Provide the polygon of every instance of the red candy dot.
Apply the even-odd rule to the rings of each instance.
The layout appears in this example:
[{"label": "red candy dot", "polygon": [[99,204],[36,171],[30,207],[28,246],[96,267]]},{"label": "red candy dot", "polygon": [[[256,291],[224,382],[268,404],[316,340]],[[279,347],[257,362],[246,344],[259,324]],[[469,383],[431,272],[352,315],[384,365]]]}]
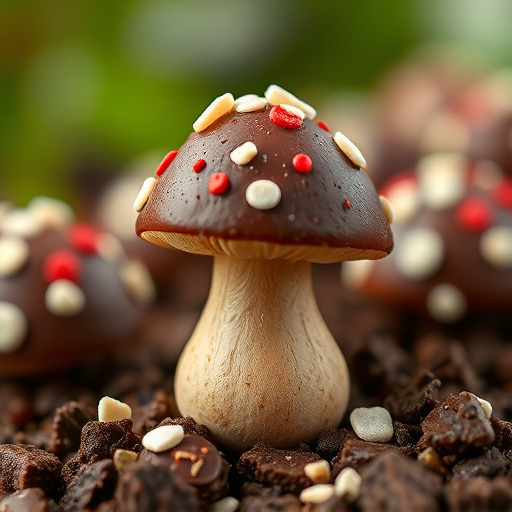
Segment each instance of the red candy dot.
[{"label": "red candy dot", "polygon": [[202,171],[206,166],[206,161],[203,159],[199,159],[193,164],[193,168],[194,172],[198,173]]},{"label": "red candy dot", "polygon": [[270,120],[275,124],[286,129],[292,130],[300,127],[303,121],[302,118],[296,115],[289,112],[281,106],[273,106],[269,113]]},{"label": "red candy dot", "polygon": [[164,158],[157,168],[156,173],[159,177],[160,176],[164,173],[175,158],[178,154],[178,150],[171,150]]},{"label": "red candy dot", "polygon": [[312,167],[312,161],[310,157],[305,154],[298,154],[294,156],[292,162],[294,167],[297,172],[302,173],[309,173]]},{"label": "red candy dot", "polygon": [[230,182],[228,176],[222,172],[218,172],[211,175],[208,185],[208,189],[210,193],[215,195],[219,195],[225,192],[229,188]]},{"label": "red candy dot", "polygon": [[78,257],[72,252],[66,249],[61,249],[53,252],[48,255],[43,264],[43,274],[46,280],[50,283],[60,279],[68,280],[77,283],[80,275],[81,265]]},{"label": "red candy dot", "polygon": [[69,235],[71,245],[78,250],[87,254],[96,254],[98,251],[98,245],[100,233],[96,228],[90,225],[82,223],[77,223],[71,229]]},{"label": "red candy dot", "polygon": [[351,202],[347,199],[345,199],[343,205],[344,209],[350,209],[351,207]]},{"label": "red candy dot", "polygon": [[455,212],[456,219],[461,228],[473,232],[481,232],[488,228],[492,223],[492,212],[489,207],[489,206],[483,199],[477,198],[468,198],[460,203]]},{"label": "red candy dot", "polygon": [[317,125],[323,130],[327,132],[329,132],[330,131],[328,127],[325,123],[321,121],[317,121]]},{"label": "red candy dot", "polygon": [[493,194],[494,199],[501,207],[512,210],[512,179],[508,178],[504,178],[494,189]]}]

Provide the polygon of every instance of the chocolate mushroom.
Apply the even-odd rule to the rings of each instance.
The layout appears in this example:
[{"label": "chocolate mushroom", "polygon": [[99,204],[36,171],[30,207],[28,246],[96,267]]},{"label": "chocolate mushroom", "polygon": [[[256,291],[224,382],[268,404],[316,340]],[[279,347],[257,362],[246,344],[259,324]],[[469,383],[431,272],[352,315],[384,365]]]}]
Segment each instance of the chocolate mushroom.
[{"label": "chocolate mushroom", "polygon": [[325,263],[364,258],[379,259],[392,251],[392,235],[383,208],[365,169],[365,160],[357,149],[340,131],[331,136],[325,124],[314,122],[315,110],[278,86],[270,86],[263,97],[248,95],[235,101],[230,93],[218,97],[194,123],[194,131],[178,151],[170,152],[156,171],[156,177],[146,179],[134,207],[140,211],[135,229],[142,238],[158,245],[214,256],[213,276],[209,297],[200,319],[178,363],[174,390],[180,412],[207,426],[225,447],[243,451],[258,442],[284,447],[312,440],[321,430],[339,425],[347,404],[349,389],[347,365],[317,308],[311,281],[311,262]]},{"label": "chocolate mushroom", "polygon": [[116,238],[88,224],[76,222],[71,208],[65,203],[54,199],[38,197],[31,200],[26,208],[8,207],[0,219],[0,376],[22,376],[48,373],[75,365],[88,358],[104,355],[116,348],[133,341],[141,326],[145,309],[153,293],[153,284],[144,265],[127,257],[122,246]]}]

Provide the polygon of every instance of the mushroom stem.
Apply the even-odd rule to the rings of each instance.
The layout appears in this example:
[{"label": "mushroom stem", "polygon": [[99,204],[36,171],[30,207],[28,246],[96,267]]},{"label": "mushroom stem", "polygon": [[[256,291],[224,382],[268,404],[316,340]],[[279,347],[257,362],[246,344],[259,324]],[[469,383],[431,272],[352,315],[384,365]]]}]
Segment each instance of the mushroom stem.
[{"label": "mushroom stem", "polygon": [[175,381],[175,394],[180,412],[207,426],[226,448],[243,451],[260,442],[280,447],[290,447],[313,440],[323,429],[338,427],[346,408],[349,390],[349,378],[345,360],[319,312],[312,287],[311,264],[306,262],[290,263],[282,260],[242,259],[216,255],[209,298],[199,321],[179,361]]}]

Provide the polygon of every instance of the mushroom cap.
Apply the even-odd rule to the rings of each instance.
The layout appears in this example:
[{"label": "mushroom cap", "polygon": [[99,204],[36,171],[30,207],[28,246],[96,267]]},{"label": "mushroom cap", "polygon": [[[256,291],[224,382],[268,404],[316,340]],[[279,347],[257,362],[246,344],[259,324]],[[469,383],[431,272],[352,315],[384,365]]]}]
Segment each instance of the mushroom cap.
[{"label": "mushroom cap", "polygon": [[[201,254],[224,254],[247,258],[260,257],[271,259],[278,258],[292,261],[333,262],[366,258],[375,259],[383,257],[391,251],[393,243],[391,231],[377,194],[364,166],[364,160],[354,145],[339,133],[334,137],[325,127],[304,116],[294,108],[273,106],[260,97],[261,109],[241,112],[233,108],[199,132],[192,133],[181,147],[168,167],[160,168],[146,202],[141,209],[136,224],[137,234],[149,242]],[[276,124],[276,114],[279,121],[286,117],[296,124],[292,128]]]}]

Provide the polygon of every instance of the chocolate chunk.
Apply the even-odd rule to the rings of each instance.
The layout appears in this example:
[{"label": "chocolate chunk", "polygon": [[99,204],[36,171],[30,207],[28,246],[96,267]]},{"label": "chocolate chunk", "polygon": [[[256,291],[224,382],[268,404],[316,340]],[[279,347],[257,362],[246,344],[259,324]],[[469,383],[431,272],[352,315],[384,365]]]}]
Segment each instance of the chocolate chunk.
[{"label": "chocolate chunk", "polygon": [[422,430],[420,425],[411,425],[395,421],[393,424],[395,443],[396,441],[397,446],[402,447],[409,449],[414,447],[422,436]]},{"label": "chocolate chunk", "polygon": [[0,500],[0,511],[5,512],[50,512],[50,503],[43,490],[40,488],[35,487],[17,491],[1,499]]},{"label": "chocolate chunk", "polygon": [[442,383],[429,371],[424,371],[413,377],[406,386],[397,387],[391,394],[387,396],[384,402],[384,407],[387,408],[393,418],[401,422],[411,424],[419,424],[431,411],[438,403],[439,389]]},{"label": "chocolate chunk", "polygon": [[175,473],[171,470],[169,464],[160,461],[152,462],[140,460],[126,468],[120,475],[115,493],[115,497],[118,505],[117,512],[166,512],[170,510],[178,510],[182,512],[195,512],[201,509],[196,489],[184,481]]},{"label": "chocolate chunk", "polygon": [[290,492],[298,495],[300,491],[312,484],[311,480],[304,474],[304,466],[310,462],[314,462],[321,459],[321,457],[309,450],[305,445],[296,450],[282,449],[275,448],[262,444],[256,444],[252,449],[243,453],[240,458],[237,464],[237,470],[240,475],[248,480],[262,483],[268,485],[274,485],[281,486],[284,492]]},{"label": "chocolate chunk", "polygon": [[74,401],[71,401],[58,408],[55,412],[53,423],[53,430],[49,450],[57,455],[61,456],[74,451],[78,451],[80,444],[82,428],[87,422],[92,421],[97,417],[97,413],[95,409],[82,403]]},{"label": "chocolate chunk", "polygon": [[157,426],[161,422],[167,418],[174,416],[175,405],[173,396],[168,394],[162,390],[157,390],[154,394],[153,400],[146,404],[136,409],[133,417],[132,418],[134,425],[134,431],[142,436]]},{"label": "chocolate chunk", "polygon": [[124,449],[137,452],[141,451],[141,439],[132,430],[132,421],[128,419],[104,422],[94,421],[90,421],[82,428],[81,441],[79,453],[79,460],[81,464],[91,463],[108,458],[112,458],[116,449]]},{"label": "chocolate chunk", "polygon": [[200,436],[204,438],[212,444],[216,445],[216,441],[213,436],[209,429],[205,426],[197,423],[193,418],[189,417],[181,417],[177,418],[167,418],[162,421],[158,426],[169,425],[180,425],[183,427],[185,435],[193,435]]},{"label": "chocolate chunk", "polygon": [[31,445],[0,445],[0,490],[6,492],[21,490],[32,487],[39,487],[46,491],[52,488],[56,483],[59,476],[62,465],[58,458],[54,455]]},{"label": "chocolate chunk", "polygon": [[361,512],[386,512],[392,510],[396,512],[432,512],[441,510],[440,500],[442,491],[442,482],[440,478],[417,462],[395,451],[388,450],[377,457],[362,470],[362,480],[360,496],[358,502]]},{"label": "chocolate chunk", "polygon": [[225,496],[228,483],[227,478],[230,467],[214,445],[202,437],[195,435],[185,435],[182,441],[172,449],[157,453],[144,448],[138,457],[142,461],[154,462],[161,461],[168,465],[173,472],[179,475],[181,479],[198,489],[198,496],[205,501],[214,502]]},{"label": "chocolate chunk", "polygon": [[261,496],[253,495],[245,497],[241,502],[241,509],[245,512],[264,512],[268,511],[283,512],[299,512],[304,509],[301,508],[302,504],[296,495],[288,493],[280,496]]},{"label": "chocolate chunk", "polygon": [[512,509],[512,489],[510,478],[502,477],[498,477],[492,480],[483,476],[479,476],[468,480],[453,480],[447,485],[445,494],[449,512],[469,511],[476,512],[500,512]]},{"label": "chocolate chunk", "polygon": [[[495,433],[495,438],[494,445],[503,453],[512,454],[512,422],[502,420],[491,415],[490,421],[493,429]],[[512,458],[509,457],[511,461]]]},{"label": "chocolate chunk", "polygon": [[321,433],[316,443],[314,451],[326,460],[331,461],[341,450],[345,441],[346,441],[349,436],[352,437],[354,436],[353,432],[347,429],[343,428],[341,429],[327,429]]},{"label": "chocolate chunk", "polygon": [[425,419],[422,424],[423,435],[418,445],[421,450],[431,446],[441,455],[462,453],[473,448],[490,446],[493,442],[495,435],[490,423],[477,399],[472,393],[462,392],[456,395],[451,395],[445,398]]},{"label": "chocolate chunk", "polygon": [[63,512],[86,512],[94,509],[103,502],[111,499],[113,495],[117,482],[117,474],[113,462],[105,459],[94,463],[82,466],[76,477],[67,488],[60,502]]},{"label": "chocolate chunk", "polygon": [[452,471],[453,479],[466,479],[473,478],[477,476],[484,476],[492,478],[498,476],[503,476],[507,474],[509,463],[497,448],[493,447],[490,449],[486,449],[478,456],[462,460],[458,462],[453,466]]}]

